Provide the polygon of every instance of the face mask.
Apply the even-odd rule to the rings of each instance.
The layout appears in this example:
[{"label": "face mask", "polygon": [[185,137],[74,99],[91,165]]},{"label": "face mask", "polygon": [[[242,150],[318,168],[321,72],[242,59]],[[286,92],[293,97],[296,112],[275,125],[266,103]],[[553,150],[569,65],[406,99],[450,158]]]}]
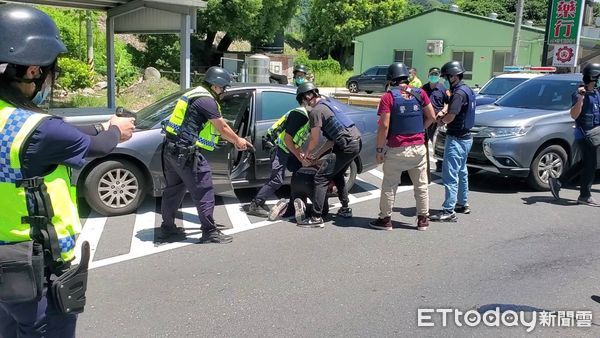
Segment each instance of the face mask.
[{"label": "face mask", "polygon": [[38,106],[43,104],[46,100],[49,95],[51,90],[50,86],[45,86],[39,91],[38,91],[31,101],[36,105]]},{"label": "face mask", "polygon": [[446,77],[444,80],[444,86],[448,89],[452,88],[451,87],[451,84],[449,80]]},{"label": "face mask", "polygon": [[439,76],[438,76],[433,75],[429,76],[429,82],[433,84],[435,84],[439,82],[440,78]]},{"label": "face mask", "polygon": [[297,86],[298,86],[306,82],[305,78],[301,77],[302,78],[295,78],[294,81]]}]

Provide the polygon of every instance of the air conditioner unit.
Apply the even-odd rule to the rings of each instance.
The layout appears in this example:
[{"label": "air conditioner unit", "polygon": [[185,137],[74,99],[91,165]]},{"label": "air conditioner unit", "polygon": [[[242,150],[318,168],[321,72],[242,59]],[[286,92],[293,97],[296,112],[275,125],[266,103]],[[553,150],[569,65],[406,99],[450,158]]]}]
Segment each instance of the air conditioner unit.
[{"label": "air conditioner unit", "polygon": [[426,40],[426,54],[429,55],[442,55],[443,53],[443,40]]}]

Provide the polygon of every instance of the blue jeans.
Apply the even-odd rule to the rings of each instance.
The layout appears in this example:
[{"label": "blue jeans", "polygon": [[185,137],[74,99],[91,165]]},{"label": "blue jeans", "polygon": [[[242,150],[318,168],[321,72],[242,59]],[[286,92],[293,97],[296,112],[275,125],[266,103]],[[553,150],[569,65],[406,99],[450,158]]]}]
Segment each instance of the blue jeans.
[{"label": "blue jeans", "polygon": [[461,139],[448,135],[446,139],[443,162],[442,175],[442,181],[445,188],[445,200],[441,208],[452,213],[457,203],[463,205],[467,204],[468,198],[468,172],[466,164],[468,154],[472,146],[473,138]]}]

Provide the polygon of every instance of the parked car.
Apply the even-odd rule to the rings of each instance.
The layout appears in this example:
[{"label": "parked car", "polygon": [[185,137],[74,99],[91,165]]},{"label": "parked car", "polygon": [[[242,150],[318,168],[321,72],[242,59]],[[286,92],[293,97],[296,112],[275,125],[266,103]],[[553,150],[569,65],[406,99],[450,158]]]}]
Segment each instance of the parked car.
[{"label": "parked car", "polygon": [[389,65],[378,65],[370,68],[361,74],[352,76],[346,81],[346,88],[352,93],[357,93],[360,91],[364,91],[369,94],[373,92],[385,92],[387,83],[386,74],[387,76],[387,69]]},{"label": "parked car", "polygon": [[[157,197],[161,195],[165,185],[162,169],[162,148],[163,136],[161,123],[169,118],[177,100],[184,93],[180,91],[172,94],[141,110],[136,115],[136,129],[131,139],[121,144],[108,156],[90,159],[82,169],[73,171],[72,180],[78,187],[79,192],[93,209],[103,215],[118,215],[134,212],[148,194]],[[257,187],[267,182],[271,171],[271,162],[269,150],[263,145],[262,137],[270,126],[284,113],[297,106],[295,88],[290,86],[276,85],[236,84],[227,91],[221,105],[223,117],[241,137],[250,137],[256,149],[255,152],[240,152],[222,139],[214,151],[204,153],[212,168],[213,180],[217,194],[230,194],[234,188]],[[348,113],[362,133],[363,147],[361,154],[349,169],[346,175],[348,185],[353,186],[357,174],[375,167],[374,158],[376,143],[376,125],[375,110],[346,106]]]},{"label": "parked car", "polygon": [[[473,146],[468,156],[467,165],[471,168],[484,170],[510,176],[527,178],[528,184],[536,190],[548,190],[548,177],[553,176],[557,177],[574,161],[573,154],[573,136],[574,120],[570,117],[571,97],[581,82],[581,74],[555,74],[541,76],[528,80],[507,93],[492,105],[483,106],[476,109],[475,126],[472,130],[473,138]],[[437,159],[443,158],[446,135],[445,128],[438,128],[434,154]]]},{"label": "parked car", "polygon": [[527,80],[541,76],[543,74],[537,73],[508,73],[506,74],[502,74],[492,77],[479,91],[476,97],[476,103],[478,106],[492,103],[512,89]]}]

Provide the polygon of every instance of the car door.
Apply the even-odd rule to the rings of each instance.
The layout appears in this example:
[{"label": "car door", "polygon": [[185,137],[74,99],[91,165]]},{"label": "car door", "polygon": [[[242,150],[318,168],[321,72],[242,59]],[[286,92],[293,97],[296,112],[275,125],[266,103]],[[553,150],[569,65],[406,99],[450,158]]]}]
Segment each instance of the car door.
[{"label": "car door", "polygon": [[380,92],[384,92],[386,90],[387,84],[387,67],[378,67],[377,72],[376,79],[374,80],[373,87],[374,91]]},{"label": "car door", "polygon": [[[221,138],[213,151],[202,151],[210,166],[212,171],[213,184],[215,188],[215,192],[220,195],[230,196],[234,196],[233,191],[231,174],[239,164],[244,164],[248,162],[248,152],[238,152],[233,145],[223,138]],[[247,134],[249,131],[247,119],[251,118],[250,114],[252,99],[252,91],[246,90],[233,90],[226,93],[223,99],[220,103],[222,117],[233,130],[241,137],[252,136]]]},{"label": "car door", "polygon": [[362,73],[358,81],[360,90],[366,90],[370,91],[374,90],[376,77],[377,75],[377,67],[373,67]]},{"label": "car door", "polygon": [[[291,109],[298,107],[298,103],[295,97],[295,93],[287,91],[268,90],[262,90],[258,96],[256,107],[257,108],[256,133],[256,140],[262,140],[262,137],[271,126],[282,116]],[[270,151],[262,146],[262,144],[257,144],[255,155],[255,179],[260,180],[265,180],[269,178],[271,173],[271,164]]]}]

